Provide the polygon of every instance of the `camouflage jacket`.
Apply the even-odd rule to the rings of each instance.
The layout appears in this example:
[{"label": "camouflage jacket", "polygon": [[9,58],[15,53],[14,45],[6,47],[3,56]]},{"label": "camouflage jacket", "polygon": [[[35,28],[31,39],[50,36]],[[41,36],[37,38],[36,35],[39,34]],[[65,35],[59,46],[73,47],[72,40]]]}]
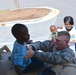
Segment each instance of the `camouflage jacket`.
[{"label": "camouflage jacket", "polygon": [[[32,48],[33,46],[35,50],[35,57],[39,59],[44,62],[52,64],[57,64],[70,63],[75,63],[75,53],[74,55],[73,50],[70,49],[68,45],[64,50],[58,51],[56,49],[55,50],[53,46],[53,49],[50,44],[51,44],[51,41],[47,40],[42,42],[39,41],[31,44]],[[42,50],[44,52],[39,52],[39,50]]]}]

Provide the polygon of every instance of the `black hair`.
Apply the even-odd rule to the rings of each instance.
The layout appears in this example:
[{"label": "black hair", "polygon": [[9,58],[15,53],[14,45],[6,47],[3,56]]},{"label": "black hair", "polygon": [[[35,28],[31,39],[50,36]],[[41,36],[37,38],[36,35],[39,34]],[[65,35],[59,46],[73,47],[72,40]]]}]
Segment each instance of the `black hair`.
[{"label": "black hair", "polygon": [[60,31],[59,33],[58,31],[58,36],[65,36],[67,41],[71,40],[70,39],[70,35],[69,32],[65,31]]},{"label": "black hair", "polygon": [[74,22],[72,17],[70,16],[66,16],[64,19],[64,23],[68,22],[67,21],[72,25],[74,25]]},{"label": "black hair", "polygon": [[28,31],[28,28],[23,24],[18,23],[16,24],[12,27],[11,31],[14,37],[16,38],[16,36],[20,34],[20,33],[23,28],[27,29],[25,30]]}]

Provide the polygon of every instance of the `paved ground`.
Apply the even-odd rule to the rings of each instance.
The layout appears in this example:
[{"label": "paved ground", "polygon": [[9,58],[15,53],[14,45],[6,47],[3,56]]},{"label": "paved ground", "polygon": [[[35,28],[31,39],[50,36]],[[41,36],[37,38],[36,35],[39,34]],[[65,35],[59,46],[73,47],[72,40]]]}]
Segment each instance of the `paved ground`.
[{"label": "paved ground", "polygon": [[[46,6],[53,7],[59,9],[61,13],[60,14],[56,22],[56,25],[64,25],[63,22],[63,18],[67,15],[71,15],[74,19],[75,22],[76,20],[76,0],[65,0],[67,1],[63,0],[19,0],[20,6],[21,8],[26,7],[30,7],[30,6],[34,7],[39,6]],[[0,0],[0,10],[14,9],[15,8],[15,4],[14,4],[13,0]],[[76,22],[75,25],[76,27]]]}]

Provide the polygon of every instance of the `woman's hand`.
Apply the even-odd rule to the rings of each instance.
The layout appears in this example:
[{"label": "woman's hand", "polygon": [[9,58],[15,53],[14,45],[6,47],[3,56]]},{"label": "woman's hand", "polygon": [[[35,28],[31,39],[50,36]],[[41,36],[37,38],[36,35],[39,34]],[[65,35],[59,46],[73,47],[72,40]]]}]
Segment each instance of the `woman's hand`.
[{"label": "woman's hand", "polygon": [[64,28],[60,26],[58,27],[56,28],[58,29],[62,29]]}]

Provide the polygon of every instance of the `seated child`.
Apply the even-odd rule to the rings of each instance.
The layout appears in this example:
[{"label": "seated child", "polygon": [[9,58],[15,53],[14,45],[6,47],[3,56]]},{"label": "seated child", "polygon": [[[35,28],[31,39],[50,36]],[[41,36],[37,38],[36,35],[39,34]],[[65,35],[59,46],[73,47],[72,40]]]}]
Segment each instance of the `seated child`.
[{"label": "seated child", "polygon": [[[14,25],[11,30],[13,35],[16,38],[16,41],[14,42],[13,51],[12,51],[12,65],[14,65],[15,70],[17,72],[18,75],[23,75],[25,73],[25,71],[28,72],[34,69],[35,70],[37,67],[41,67],[39,66],[40,65],[39,62],[36,61],[36,63],[35,63],[35,59],[32,59],[33,58],[29,59],[28,58],[25,60],[24,57],[26,55],[26,52],[27,52],[27,44],[30,38],[29,31],[28,31],[28,28],[24,24],[16,24]],[[38,64],[37,63],[38,63]],[[39,65],[38,64],[39,64]]]},{"label": "seated child", "polygon": [[16,39],[16,41],[14,43],[12,54],[12,64],[14,65],[15,69],[18,74],[19,75],[23,75],[22,73],[23,69],[24,71],[26,67],[27,66],[31,63],[31,59],[29,59],[25,60],[24,57],[27,51],[27,47],[26,43],[29,41],[30,35],[28,33],[28,29],[25,25],[21,24],[16,24],[12,27],[12,31],[11,29],[13,35]]}]

